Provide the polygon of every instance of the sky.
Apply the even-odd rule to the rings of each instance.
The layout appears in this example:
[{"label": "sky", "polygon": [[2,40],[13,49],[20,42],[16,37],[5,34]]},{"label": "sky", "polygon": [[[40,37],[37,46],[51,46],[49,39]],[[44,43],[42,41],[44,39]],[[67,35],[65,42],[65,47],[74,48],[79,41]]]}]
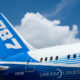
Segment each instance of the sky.
[{"label": "sky", "polygon": [[17,30],[23,35],[24,39],[34,47],[37,48],[41,48],[53,46],[67,44],[80,42],[80,0],[0,0],[0,12],[4,14]]}]

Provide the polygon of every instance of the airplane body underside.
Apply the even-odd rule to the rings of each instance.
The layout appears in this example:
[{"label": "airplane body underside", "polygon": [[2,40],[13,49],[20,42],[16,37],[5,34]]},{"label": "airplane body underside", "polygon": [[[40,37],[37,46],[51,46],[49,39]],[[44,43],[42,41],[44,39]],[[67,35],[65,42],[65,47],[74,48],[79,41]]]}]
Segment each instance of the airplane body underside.
[{"label": "airplane body underside", "polygon": [[[54,80],[52,79],[61,80],[67,80],[65,79],[69,80],[73,80],[71,79],[75,80],[78,79],[76,80],[80,80],[80,68],[65,67],[57,66],[42,66],[38,65],[40,66],[36,65],[37,66],[29,65],[12,65],[15,67],[14,70],[10,70],[10,73],[9,71],[5,71],[5,74],[2,74],[3,72],[0,73],[3,75],[0,75],[2,79],[3,80]],[[26,70],[26,66],[27,68],[29,70]],[[31,69],[34,68],[34,70]]]}]

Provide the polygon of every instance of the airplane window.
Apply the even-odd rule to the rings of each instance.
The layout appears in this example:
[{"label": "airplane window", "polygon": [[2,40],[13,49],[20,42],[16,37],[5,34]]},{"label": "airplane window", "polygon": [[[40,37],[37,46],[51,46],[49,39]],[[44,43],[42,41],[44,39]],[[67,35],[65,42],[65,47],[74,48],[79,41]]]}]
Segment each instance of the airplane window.
[{"label": "airplane window", "polygon": [[73,56],[74,60],[76,58],[76,54],[74,54]]},{"label": "airplane window", "polygon": [[52,55],[50,58],[50,61],[54,60],[53,59]]},{"label": "airplane window", "polygon": [[29,64],[29,58],[27,61],[27,64]]},{"label": "airplane window", "polygon": [[45,61],[47,61],[47,57],[46,56]]},{"label": "airplane window", "polygon": [[55,59],[58,60],[58,56],[57,55]]},{"label": "airplane window", "polygon": [[70,59],[70,55],[67,55],[67,59]]},{"label": "airplane window", "polygon": [[41,58],[40,61],[41,63],[43,60],[43,58]]}]

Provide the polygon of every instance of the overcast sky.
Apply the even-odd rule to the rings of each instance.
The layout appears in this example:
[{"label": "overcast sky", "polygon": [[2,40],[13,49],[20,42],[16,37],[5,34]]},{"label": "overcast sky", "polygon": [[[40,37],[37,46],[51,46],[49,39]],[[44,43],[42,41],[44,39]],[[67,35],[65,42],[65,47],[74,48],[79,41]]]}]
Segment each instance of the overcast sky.
[{"label": "overcast sky", "polygon": [[80,0],[0,0],[0,12],[2,12],[9,20],[14,26],[21,34],[22,36],[23,34],[24,39],[28,42],[33,46],[36,48],[40,48],[52,46],[66,44],[78,42],[80,42]]}]

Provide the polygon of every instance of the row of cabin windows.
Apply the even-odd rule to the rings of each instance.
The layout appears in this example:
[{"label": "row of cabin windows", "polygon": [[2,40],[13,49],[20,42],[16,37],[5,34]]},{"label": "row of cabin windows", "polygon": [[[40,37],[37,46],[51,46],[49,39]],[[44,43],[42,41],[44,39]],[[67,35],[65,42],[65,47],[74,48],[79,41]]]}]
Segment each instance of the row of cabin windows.
[{"label": "row of cabin windows", "polygon": [[[75,59],[76,58],[76,54],[73,54],[73,58]],[[53,59],[52,55],[50,58],[50,61],[54,60]],[[67,59],[70,59],[70,55],[67,55]],[[48,56],[47,58],[46,56],[44,60],[47,61],[48,60]],[[43,58],[40,58],[40,62],[42,62],[43,61]],[[58,60],[58,56],[57,57],[56,55],[55,60]]]},{"label": "row of cabin windows", "polygon": [[[54,60],[53,59],[52,55],[50,58],[50,61]],[[45,57],[45,61],[49,60],[48,59],[48,57]],[[58,56],[57,57],[56,55],[55,60],[58,60]],[[43,60],[43,58],[41,58],[40,61],[41,63]]]},{"label": "row of cabin windows", "polygon": [[[73,54],[73,58],[76,59],[76,54]],[[70,55],[67,55],[67,59],[70,59]]]}]

